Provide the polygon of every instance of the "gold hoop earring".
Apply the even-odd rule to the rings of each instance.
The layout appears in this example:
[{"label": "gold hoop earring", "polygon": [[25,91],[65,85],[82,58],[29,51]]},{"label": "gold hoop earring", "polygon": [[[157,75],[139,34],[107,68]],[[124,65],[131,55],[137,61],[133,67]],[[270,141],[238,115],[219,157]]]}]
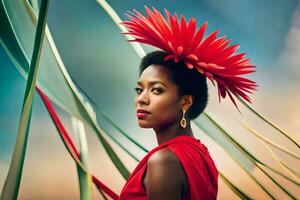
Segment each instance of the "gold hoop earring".
[{"label": "gold hoop earring", "polygon": [[182,128],[186,128],[186,124],[185,113],[187,111],[183,110],[183,114],[180,124],[182,127]]}]

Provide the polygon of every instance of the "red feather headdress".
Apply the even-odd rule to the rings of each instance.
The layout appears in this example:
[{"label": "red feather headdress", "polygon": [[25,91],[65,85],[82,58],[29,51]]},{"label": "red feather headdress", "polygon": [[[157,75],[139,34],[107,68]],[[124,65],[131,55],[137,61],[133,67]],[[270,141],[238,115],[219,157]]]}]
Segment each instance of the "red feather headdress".
[{"label": "red feather headdress", "polygon": [[218,88],[219,103],[220,97],[225,98],[227,93],[238,110],[237,105],[232,95],[243,98],[251,104],[251,100],[246,93],[253,93],[257,86],[255,82],[240,75],[251,73],[256,71],[254,66],[249,62],[249,59],[244,57],[245,53],[233,55],[235,51],[239,48],[239,45],[234,45],[228,46],[230,41],[225,36],[217,38],[218,30],[213,32],[203,39],[208,22],[203,23],[200,28],[196,31],[196,20],[193,18],[187,23],[183,16],[178,20],[176,13],[172,16],[166,8],[165,11],[168,19],[168,23],[157,9],[153,8],[153,11],[145,6],[148,17],[135,10],[128,16],[131,21],[125,21],[121,22],[129,29],[125,34],[130,34],[136,39],[128,41],[132,41],[140,42],[154,46],[170,54],[164,60],[172,59],[176,62],[181,59],[190,70],[194,68],[199,72],[205,75],[212,83],[215,86],[216,81]]}]

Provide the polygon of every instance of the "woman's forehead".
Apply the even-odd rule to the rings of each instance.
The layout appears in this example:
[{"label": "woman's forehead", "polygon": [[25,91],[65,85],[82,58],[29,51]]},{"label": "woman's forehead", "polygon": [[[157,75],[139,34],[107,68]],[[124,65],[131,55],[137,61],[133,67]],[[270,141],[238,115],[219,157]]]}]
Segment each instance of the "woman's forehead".
[{"label": "woman's forehead", "polygon": [[165,67],[158,65],[151,65],[145,69],[141,74],[139,78],[138,83],[145,82],[161,82],[166,84],[170,83],[170,72]]}]

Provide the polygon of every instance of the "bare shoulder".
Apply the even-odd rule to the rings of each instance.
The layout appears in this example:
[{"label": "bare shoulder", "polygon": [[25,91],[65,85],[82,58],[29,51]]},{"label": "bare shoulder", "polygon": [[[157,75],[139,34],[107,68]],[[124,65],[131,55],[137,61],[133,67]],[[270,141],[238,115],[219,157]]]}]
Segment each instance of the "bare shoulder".
[{"label": "bare shoulder", "polygon": [[145,189],[147,193],[148,199],[181,199],[183,192],[184,185],[185,181],[185,176],[184,171],[178,159],[175,154],[168,149],[161,149],[153,154],[149,159],[147,163],[147,170],[143,182]]},{"label": "bare shoulder", "polygon": [[165,148],[160,150],[159,150],[152,155],[149,159],[147,164],[152,166],[155,165],[161,165],[159,166],[169,165],[171,164],[176,165],[176,164],[180,165],[180,162],[174,153],[169,150],[170,149]]}]

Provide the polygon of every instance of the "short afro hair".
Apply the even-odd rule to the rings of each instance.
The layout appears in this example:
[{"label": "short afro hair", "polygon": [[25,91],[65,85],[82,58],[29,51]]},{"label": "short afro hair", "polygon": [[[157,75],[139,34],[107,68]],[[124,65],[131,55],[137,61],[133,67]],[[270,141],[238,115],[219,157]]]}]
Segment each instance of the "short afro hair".
[{"label": "short afro hair", "polygon": [[164,58],[169,54],[163,51],[153,51],[144,56],[140,63],[139,70],[139,75],[141,75],[144,70],[148,67],[153,64],[162,66],[168,69],[170,73],[170,80],[178,86],[179,94],[180,96],[187,95],[194,95],[194,102],[190,108],[187,112],[187,119],[192,120],[199,116],[204,110],[207,105],[208,99],[208,89],[206,80],[206,76],[199,72],[195,69],[190,69],[186,67],[185,63],[181,60],[175,63],[173,59],[167,60],[165,62]]}]

